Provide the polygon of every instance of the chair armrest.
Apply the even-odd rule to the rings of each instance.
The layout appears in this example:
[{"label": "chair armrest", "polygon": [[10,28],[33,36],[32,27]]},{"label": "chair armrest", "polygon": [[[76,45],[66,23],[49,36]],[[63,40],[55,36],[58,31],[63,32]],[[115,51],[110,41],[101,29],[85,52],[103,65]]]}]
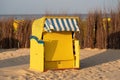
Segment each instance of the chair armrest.
[{"label": "chair armrest", "polygon": [[35,36],[31,36],[30,39],[30,69],[41,71],[43,72],[44,70],[44,41],[42,40],[37,40],[39,39]]},{"label": "chair armrest", "polygon": [[40,44],[44,44],[44,41],[43,40],[39,40],[36,36],[31,36],[30,39],[34,39],[35,40]]},{"label": "chair armrest", "polygon": [[75,59],[75,67],[78,68],[80,67],[80,61],[79,63],[80,59],[80,51],[79,40],[74,40],[74,45],[75,57],[76,61]]}]

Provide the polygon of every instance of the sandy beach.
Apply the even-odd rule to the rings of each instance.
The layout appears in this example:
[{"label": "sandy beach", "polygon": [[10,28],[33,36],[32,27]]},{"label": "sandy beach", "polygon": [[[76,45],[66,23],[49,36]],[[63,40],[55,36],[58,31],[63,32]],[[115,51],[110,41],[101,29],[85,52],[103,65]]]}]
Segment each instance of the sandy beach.
[{"label": "sandy beach", "polygon": [[88,49],[81,49],[80,58],[80,62],[81,66],[80,69],[76,70],[75,69],[57,70],[49,70],[45,72],[41,72],[33,71],[29,69],[29,59],[30,53],[29,49],[0,49],[0,80],[120,80],[120,50],[106,49],[92,49],[86,48]]}]

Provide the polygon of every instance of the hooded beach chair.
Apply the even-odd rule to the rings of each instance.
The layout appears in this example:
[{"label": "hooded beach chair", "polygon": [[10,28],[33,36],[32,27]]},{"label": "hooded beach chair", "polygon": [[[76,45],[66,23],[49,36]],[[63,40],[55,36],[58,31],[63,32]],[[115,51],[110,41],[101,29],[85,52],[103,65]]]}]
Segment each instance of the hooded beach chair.
[{"label": "hooded beach chair", "polygon": [[52,17],[47,16],[40,19],[34,21],[32,27],[32,33],[30,41],[30,69],[36,70],[38,71],[42,71],[42,72],[49,69],[62,69],[75,68],[79,68],[79,55],[80,53],[79,40],[76,40],[75,37],[75,32],[79,32],[79,24],[78,26],[79,21],[79,17],[59,17],[61,16],[56,17],[52,16]]}]

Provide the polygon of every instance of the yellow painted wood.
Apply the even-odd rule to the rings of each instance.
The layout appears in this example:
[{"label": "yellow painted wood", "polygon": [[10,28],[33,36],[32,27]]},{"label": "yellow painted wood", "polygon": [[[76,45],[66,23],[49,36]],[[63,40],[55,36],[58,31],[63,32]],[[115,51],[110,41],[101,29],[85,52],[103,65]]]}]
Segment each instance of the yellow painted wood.
[{"label": "yellow painted wood", "polygon": [[63,69],[70,68],[74,68],[74,60],[63,60],[65,61],[61,60],[59,61],[45,61],[45,68],[46,70],[51,69]]},{"label": "yellow painted wood", "polygon": [[44,70],[44,48],[43,44],[38,44],[38,43],[35,39],[31,39],[30,42],[31,42],[30,49],[30,69],[41,71],[43,72]]},{"label": "yellow painted wood", "polygon": [[44,16],[46,19],[51,18],[65,18],[63,19],[67,18],[71,19],[69,18],[73,18],[76,19],[79,23],[80,18],[76,16]]},{"label": "yellow painted wood", "polygon": [[24,20],[14,20],[13,25],[14,31],[18,31],[17,30],[20,24],[23,24]]},{"label": "yellow painted wood", "polygon": [[73,56],[73,50],[72,37],[72,33],[70,32],[52,32],[50,33],[44,33],[43,35],[43,39],[45,43],[45,60],[48,61],[52,61],[63,60],[67,60],[75,58]]},{"label": "yellow painted wood", "polygon": [[79,40],[74,40],[75,48],[75,58],[76,56],[75,64],[75,68],[79,68],[80,66],[80,51]]},{"label": "yellow painted wood", "polygon": [[[44,45],[43,44],[39,44],[35,39],[31,39],[30,42],[30,69],[38,70],[39,71],[43,72],[44,70]],[[43,31],[45,18],[44,17],[40,19],[34,21],[32,27],[32,36],[36,36],[40,41],[42,37],[42,33]]]},{"label": "yellow painted wood", "polygon": [[44,16],[43,18],[35,20],[33,23],[32,28],[32,35],[35,36],[40,40],[41,40],[43,31],[44,31],[45,18]]},{"label": "yellow painted wood", "polygon": [[[32,36],[34,36],[38,38],[38,40],[42,40],[44,41],[44,44],[42,44],[38,43],[35,39],[31,39],[30,42],[30,69],[37,70],[42,72],[46,69],[56,69],[73,68],[79,68],[79,41],[75,40],[75,54],[74,56],[73,50],[72,33],[73,32],[52,32],[50,33],[44,32],[44,29],[45,19],[50,18],[73,18],[77,19],[78,23],[79,22],[79,18],[77,17],[72,17],[66,16],[68,17],[62,16],[63,17],[59,16],[46,16],[42,18],[34,21],[32,27]],[[42,38],[43,36],[43,39]]]}]

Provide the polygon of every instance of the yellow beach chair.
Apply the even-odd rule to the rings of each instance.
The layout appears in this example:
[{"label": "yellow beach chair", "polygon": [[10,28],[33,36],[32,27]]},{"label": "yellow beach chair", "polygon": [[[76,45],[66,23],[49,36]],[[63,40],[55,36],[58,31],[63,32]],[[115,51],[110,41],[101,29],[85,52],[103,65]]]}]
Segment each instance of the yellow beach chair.
[{"label": "yellow beach chair", "polygon": [[23,24],[24,20],[23,19],[21,20],[17,20],[15,19],[13,23],[14,31],[16,32],[19,26],[19,24]]},{"label": "yellow beach chair", "polygon": [[76,40],[74,34],[79,31],[78,22],[79,24],[79,18],[77,17],[63,17],[57,16],[59,17],[51,16],[46,16],[42,18],[34,21],[32,27],[32,35],[30,41],[30,69],[36,70],[38,71],[42,71],[42,72],[49,69],[58,69],[75,68],[79,68],[79,55],[80,53],[79,40]]}]

